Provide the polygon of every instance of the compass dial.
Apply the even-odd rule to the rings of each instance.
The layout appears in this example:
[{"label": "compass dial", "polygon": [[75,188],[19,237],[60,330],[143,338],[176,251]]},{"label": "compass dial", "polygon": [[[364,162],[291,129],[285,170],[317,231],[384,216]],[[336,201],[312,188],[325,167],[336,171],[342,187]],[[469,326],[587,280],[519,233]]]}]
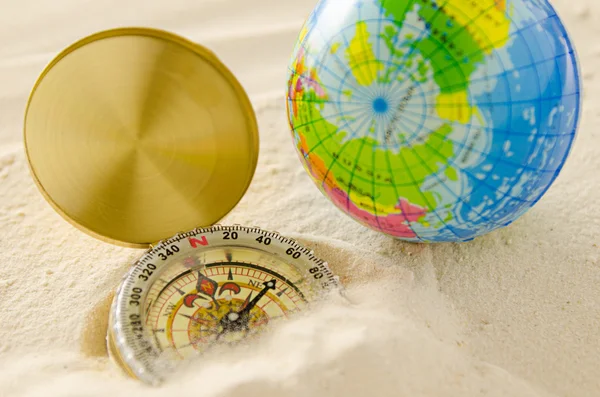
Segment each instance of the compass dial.
[{"label": "compass dial", "polygon": [[[303,309],[306,305],[304,295],[292,281],[269,269],[253,263],[236,262],[225,260],[207,265],[191,265],[202,270],[189,270],[170,282],[163,289],[158,282],[148,295],[153,298],[149,304],[149,311],[144,325],[152,331],[158,348],[162,350],[171,349],[183,358],[198,351],[202,352],[216,341],[235,343],[255,333],[268,324],[271,319],[284,318],[295,311]],[[249,256],[250,252],[233,248],[229,250],[216,250],[225,257],[234,253],[240,256]]]},{"label": "compass dial", "polygon": [[176,362],[202,353],[218,344],[231,345],[257,337],[265,327],[305,309],[325,292],[339,287],[338,278],[333,275],[325,262],[315,257],[312,252],[288,238],[256,228],[216,226],[179,235],[160,243],[147,252],[132,268],[123,281],[113,303],[108,337],[110,354],[129,374],[149,383],[157,383],[171,370]]}]

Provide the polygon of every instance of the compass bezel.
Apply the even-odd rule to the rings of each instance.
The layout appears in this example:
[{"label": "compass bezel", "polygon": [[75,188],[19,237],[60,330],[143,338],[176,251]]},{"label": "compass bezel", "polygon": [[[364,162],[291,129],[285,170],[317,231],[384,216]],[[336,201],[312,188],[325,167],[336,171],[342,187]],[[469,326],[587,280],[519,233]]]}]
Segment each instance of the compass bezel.
[{"label": "compass bezel", "polygon": [[[301,290],[308,305],[323,292],[323,296],[329,292],[340,288],[339,278],[332,273],[327,263],[315,256],[313,251],[301,245],[295,240],[282,236],[276,232],[265,231],[257,227],[248,227],[237,225],[229,226],[215,225],[207,228],[196,229],[186,233],[182,233],[161,242],[149,249],[130,269],[121,282],[112,304],[107,338],[111,355],[127,374],[146,383],[154,385],[161,383],[172,368],[170,362],[157,360],[160,354],[145,336],[143,323],[145,318],[146,302],[148,291],[170,265],[191,254],[218,247],[229,248],[241,247],[259,251],[275,256],[307,277],[307,285],[311,287],[311,291]],[[147,280],[143,270],[148,268],[155,272]],[[173,253],[167,257],[164,254],[168,248]],[[268,237],[269,245],[264,243]]]}]

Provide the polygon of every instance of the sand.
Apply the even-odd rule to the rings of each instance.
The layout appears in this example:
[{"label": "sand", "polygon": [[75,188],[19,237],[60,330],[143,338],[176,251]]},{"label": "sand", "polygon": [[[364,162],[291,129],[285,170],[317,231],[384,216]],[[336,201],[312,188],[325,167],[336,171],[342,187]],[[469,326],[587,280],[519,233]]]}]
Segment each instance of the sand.
[{"label": "sand", "polygon": [[[564,171],[544,198],[521,219],[506,228],[465,244],[416,245],[399,242],[358,225],[322,197],[301,167],[290,140],[283,103],[286,66],[296,35],[315,0],[175,0],[167,2],[62,0],[55,2],[24,0],[4,4],[0,18],[0,252],[4,255],[0,268],[0,396],[151,396],[190,393],[197,396],[486,396],[600,396],[600,168],[599,99],[594,92],[599,83],[600,47],[595,39],[600,32],[600,3],[592,0],[555,0],[579,51],[585,82],[585,103],[579,137]],[[110,297],[127,268],[142,252],[102,243],[76,230],[56,214],[38,193],[27,171],[22,142],[22,115],[29,90],[44,65],[66,45],[97,30],[126,25],[152,26],[173,31],[210,47],[230,67],[250,94],[261,128],[261,155],[255,179],[240,205],[221,223],[255,225],[297,238],[326,259],[345,282],[351,302],[335,301],[271,331],[259,345],[207,357],[183,370],[178,378],[156,390],[124,377],[105,356],[104,335]]]}]

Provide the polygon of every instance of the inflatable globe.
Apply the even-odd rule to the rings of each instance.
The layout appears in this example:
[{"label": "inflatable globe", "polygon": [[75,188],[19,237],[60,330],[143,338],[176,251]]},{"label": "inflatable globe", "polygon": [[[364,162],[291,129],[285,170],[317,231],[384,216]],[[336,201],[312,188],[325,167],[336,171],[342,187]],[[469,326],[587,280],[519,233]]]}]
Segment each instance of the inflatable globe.
[{"label": "inflatable globe", "polygon": [[288,81],[287,108],[293,139],[301,161],[311,178],[326,197],[341,210],[365,226],[400,239],[416,242],[446,242],[467,241],[507,225],[519,218],[541,198],[556,178],[569,155],[576,133],[580,110],[580,75],[574,48],[561,21],[550,4],[542,0],[321,0],[305,22],[292,55]]}]

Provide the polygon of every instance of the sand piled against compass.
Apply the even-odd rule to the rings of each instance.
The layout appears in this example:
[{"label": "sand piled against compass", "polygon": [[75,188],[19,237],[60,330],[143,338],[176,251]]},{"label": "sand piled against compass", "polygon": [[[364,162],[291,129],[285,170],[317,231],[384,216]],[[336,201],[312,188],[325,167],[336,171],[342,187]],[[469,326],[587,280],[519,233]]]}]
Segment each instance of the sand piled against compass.
[{"label": "sand piled against compass", "polygon": [[[546,197],[527,215],[507,229],[465,245],[419,246],[399,243],[359,226],[332,207],[312,185],[290,145],[282,100],[289,49],[306,14],[316,2],[264,0],[251,3],[234,0],[188,2],[181,0],[143,9],[141,2],[120,3],[114,0],[87,2],[84,10],[75,0],[62,0],[54,4],[5,8],[0,15],[0,35],[6,44],[0,47],[0,106],[3,116],[0,122],[0,250],[3,254],[0,282],[0,396],[163,396],[167,395],[220,396],[428,396],[591,396],[598,395],[600,358],[599,233],[600,206],[597,120],[600,104],[592,95],[599,81],[594,71],[600,66],[595,40],[600,4],[591,0],[555,0],[578,45],[588,89],[582,127],[571,161]],[[248,195],[224,222],[255,225],[295,237],[329,261],[335,272],[343,276],[355,305],[336,302],[275,330],[256,346],[211,355],[162,389],[150,390],[122,376],[106,357],[104,337],[110,295],[139,252],[101,243],[66,224],[45,202],[29,178],[21,144],[22,110],[32,82],[46,62],[65,45],[93,30],[117,25],[144,24],[172,28],[215,49],[253,95],[261,128],[261,155],[257,173]],[[255,98],[276,89],[279,96],[267,107]]]},{"label": "sand piled against compass", "polygon": [[[140,384],[122,379],[102,362],[97,364],[71,356],[53,356],[40,354],[35,361],[28,359],[12,363],[12,370],[4,375],[30,373],[38,384],[14,387],[9,390],[27,390],[27,395],[36,396],[58,395],[89,396],[111,395],[115,396],[181,394],[197,393],[202,396],[296,396],[325,395],[333,397],[364,396],[376,389],[381,397],[414,394],[425,396],[462,392],[467,393],[485,388],[492,388],[502,393],[496,395],[547,396],[532,392],[526,382],[500,368],[465,355],[460,346],[449,342],[460,338],[456,321],[440,312],[438,320],[446,329],[441,333],[433,330],[408,306],[437,311],[446,305],[441,301],[424,304],[415,300],[430,300],[429,292],[415,287],[408,272],[402,278],[396,270],[385,274],[385,281],[352,289],[350,296],[358,303],[353,308],[342,302],[330,304],[306,316],[272,330],[259,344],[215,351],[181,369],[180,375],[162,388],[149,390]],[[390,294],[395,295],[395,301],[390,301]]]}]

